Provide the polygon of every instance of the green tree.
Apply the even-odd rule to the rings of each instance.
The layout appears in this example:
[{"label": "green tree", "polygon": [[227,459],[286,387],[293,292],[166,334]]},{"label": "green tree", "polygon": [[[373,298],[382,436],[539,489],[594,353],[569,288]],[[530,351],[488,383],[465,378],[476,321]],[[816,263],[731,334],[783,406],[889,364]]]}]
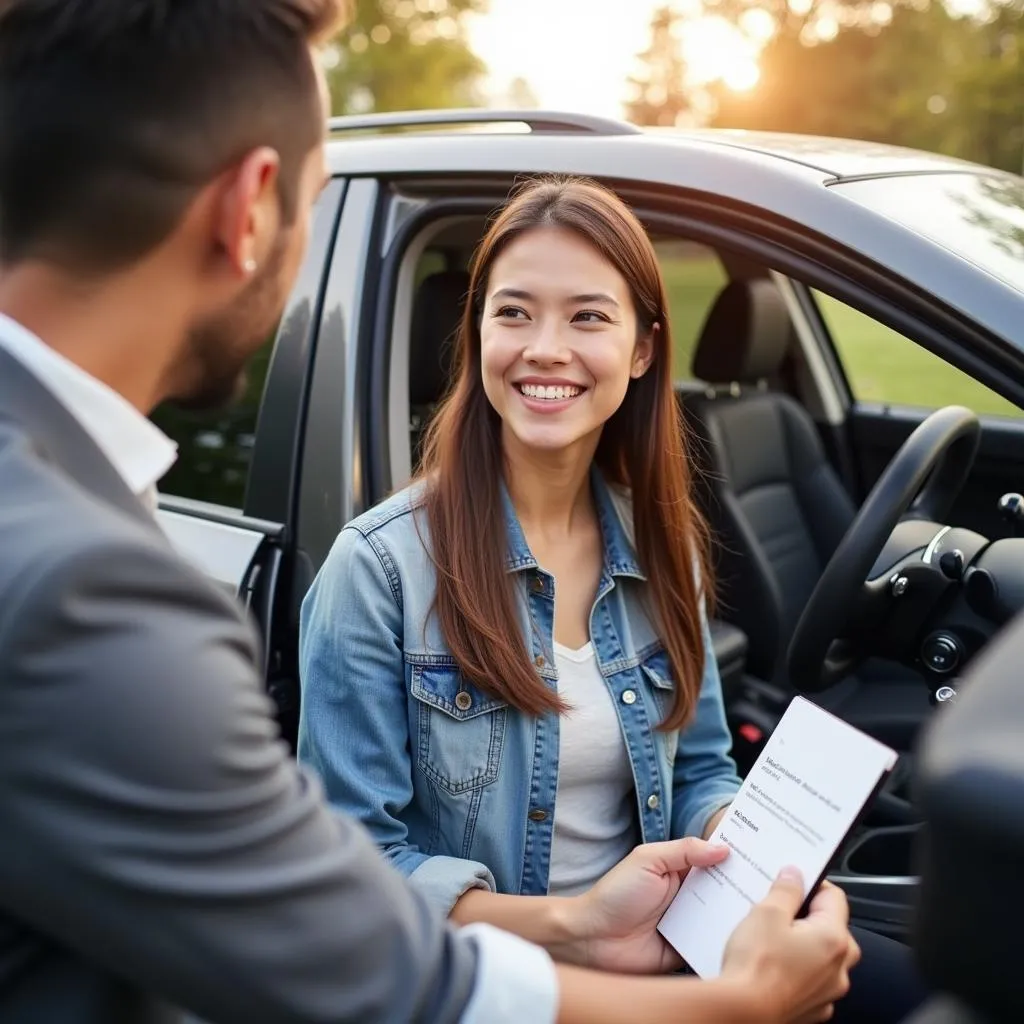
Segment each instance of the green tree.
[{"label": "green tree", "polygon": [[485,11],[487,0],[356,0],[353,21],[335,42],[326,57],[334,114],[474,105],[479,99],[477,91],[485,66],[467,45],[464,22],[465,15]]},{"label": "green tree", "polygon": [[942,149],[946,134],[945,112],[953,85],[950,69],[956,66],[961,49],[962,21],[952,18],[941,3],[923,8],[899,7],[892,10],[890,22],[842,27],[829,39],[814,38],[802,29],[776,32],[766,43],[760,55],[761,78],[755,90],[739,96],[719,87],[715,91],[716,110],[712,122],[715,126],[784,131],[857,138]]},{"label": "green tree", "polygon": [[638,65],[636,73],[628,79],[628,96],[625,106],[627,119],[639,125],[675,126],[684,121],[692,112],[693,107],[686,83],[686,69],[677,32],[682,16],[667,4],[658,8],[652,17],[650,45],[637,57]]},{"label": "green tree", "polygon": [[741,29],[749,25],[748,18],[753,14],[760,20],[769,19],[777,36],[811,42],[817,39],[831,39],[840,29],[853,27],[868,28],[877,24],[885,9],[891,10],[903,3],[918,6],[928,0],[703,0],[703,13],[720,15]]},{"label": "green tree", "polygon": [[954,67],[954,76],[948,104],[952,151],[962,156],[1018,173],[1024,173],[1024,0],[1014,0],[993,8],[985,18],[975,21],[961,40],[966,54]]},{"label": "green tree", "polygon": [[830,39],[821,39],[794,24],[770,37],[760,55],[761,78],[757,88],[742,96],[714,86],[714,126],[794,132],[865,139],[940,152],[1020,172],[1024,150],[1024,0],[1014,0],[995,7],[983,18],[955,15],[941,2],[891,7],[888,20],[852,24],[839,28]]}]

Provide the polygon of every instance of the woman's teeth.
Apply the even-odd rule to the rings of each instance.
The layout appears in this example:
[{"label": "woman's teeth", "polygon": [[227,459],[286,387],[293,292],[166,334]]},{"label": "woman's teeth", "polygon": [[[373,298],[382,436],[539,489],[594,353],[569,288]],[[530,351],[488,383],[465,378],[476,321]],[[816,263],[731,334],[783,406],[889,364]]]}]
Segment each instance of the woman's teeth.
[{"label": "woman's teeth", "polygon": [[563,400],[576,397],[583,392],[583,388],[576,386],[545,386],[530,384],[520,384],[519,389],[527,397],[545,400]]}]

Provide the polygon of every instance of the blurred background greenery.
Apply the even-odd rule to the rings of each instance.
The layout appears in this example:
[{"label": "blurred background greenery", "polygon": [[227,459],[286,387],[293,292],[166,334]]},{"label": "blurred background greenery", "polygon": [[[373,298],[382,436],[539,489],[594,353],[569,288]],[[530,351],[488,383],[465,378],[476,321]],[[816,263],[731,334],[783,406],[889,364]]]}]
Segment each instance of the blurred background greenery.
[{"label": "blurred background greenery", "polygon": [[678,0],[668,3],[649,0],[356,0],[354,21],[326,54],[336,114],[468,105],[566,107],[626,117],[638,124],[762,129],[856,138],[923,148],[1020,172],[1024,161],[1024,0]]}]

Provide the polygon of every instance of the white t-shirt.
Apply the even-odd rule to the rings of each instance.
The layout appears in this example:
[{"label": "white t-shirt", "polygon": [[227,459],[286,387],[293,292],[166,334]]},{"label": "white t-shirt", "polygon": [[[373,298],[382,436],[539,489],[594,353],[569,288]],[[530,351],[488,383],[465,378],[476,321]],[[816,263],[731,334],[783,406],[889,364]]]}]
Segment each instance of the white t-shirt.
[{"label": "white t-shirt", "polygon": [[572,709],[560,719],[559,764],[548,893],[571,897],[587,890],[631,851],[638,841],[633,773],[612,697],[601,674],[592,643],[576,651],[554,644],[559,694]]}]

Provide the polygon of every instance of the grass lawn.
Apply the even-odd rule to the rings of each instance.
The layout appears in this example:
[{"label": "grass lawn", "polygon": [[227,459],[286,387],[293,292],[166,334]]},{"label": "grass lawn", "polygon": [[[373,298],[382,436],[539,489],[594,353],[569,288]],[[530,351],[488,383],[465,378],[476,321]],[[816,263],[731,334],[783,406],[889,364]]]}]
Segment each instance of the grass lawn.
[{"label": "grass lawn", "polygon": [[[1022,411],[954,367],[885,326],[827,296],[818,295],[819,304],[855,396],[864,401],[933,408],[951,404],[965,405],[980,415],[1022,416]],[[664,243],[658,245],[667,291],[674,345],[674,376],[680,380],[691,376],[692,353],[709,308],[727,280],[719,261],[705,250],[689,248],[679,243]]]},{"label": "grass lawn", "polygon": [[881,324],[828,296],[818,296],[819,305],[845,368],[854,394],[862,400],[934,408],[952,404],[964,405],[980,415],[1022,416],[1021,410],[960,370]]}]

